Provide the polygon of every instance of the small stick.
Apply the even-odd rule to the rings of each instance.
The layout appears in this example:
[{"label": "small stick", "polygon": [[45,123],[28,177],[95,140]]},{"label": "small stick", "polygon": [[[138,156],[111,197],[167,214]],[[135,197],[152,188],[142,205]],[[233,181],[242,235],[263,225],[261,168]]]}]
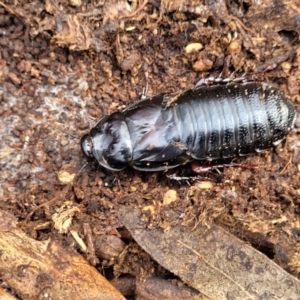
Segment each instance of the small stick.
[{"label": "small stick", "polygon": [[86,237],[88,259],[91,264],[92,265],[94,266],[99,263],[99,259],[96,257],[94,245],[92,235],[92,231],[90,226],[88,223],[84,223],[83,226],[84,233]]},{"label": "small stick", "polygon": [[248,31],[254,35],[257,33],[255,32],[250,28],[245,25],[240,19],[232,15],[229,15],[230,18],[235,21],[239,23],[238,24],[245,30]]},{"label": "small stick", "polygon": [[129,18],[133,17],[134,16],[144,8],[148,2],[148,0],[144,0],[144,2],[140,5],[138,9],[130,14],[126,15],[125,15],[118,17],[118,19]]},{"label": "small stick", "polygon": [[292,162],[292,155],[290,155],[290,158],[282,170],[279,174],[279,175],[283,175],[287,169],[287,168]]}]

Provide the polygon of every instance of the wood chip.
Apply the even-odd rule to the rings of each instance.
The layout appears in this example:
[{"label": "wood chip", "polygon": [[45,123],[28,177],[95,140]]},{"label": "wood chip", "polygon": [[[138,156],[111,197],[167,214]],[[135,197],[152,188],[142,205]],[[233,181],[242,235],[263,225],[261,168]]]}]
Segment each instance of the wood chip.
[{"label": "wood chip", "polygon": [[178,197],[177,192],[178,191],[174,190],[171,189],[169,190],[165,193],[163,201],[163,205],[168,205],[177,200]]},{"label": "wood chip", "polygon": [[58,178],[61,183],[63,184],[67,184],[73,182],[74,178],[76,174],[71,174],[65,171],[60,171],[56,174],[58,174]]}]

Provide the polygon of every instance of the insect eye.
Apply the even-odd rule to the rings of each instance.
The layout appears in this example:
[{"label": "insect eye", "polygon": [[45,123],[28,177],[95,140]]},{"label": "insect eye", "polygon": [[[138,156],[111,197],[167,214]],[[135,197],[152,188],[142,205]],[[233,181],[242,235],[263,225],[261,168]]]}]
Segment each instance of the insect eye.
[{"label": "insect eye", "polygon": [[83,136],[82,135],[81,142],[81,148],[84,154],[88,157],[93,157],[93,155],[92,151],[93,145],[91,137],[87,134]]}]

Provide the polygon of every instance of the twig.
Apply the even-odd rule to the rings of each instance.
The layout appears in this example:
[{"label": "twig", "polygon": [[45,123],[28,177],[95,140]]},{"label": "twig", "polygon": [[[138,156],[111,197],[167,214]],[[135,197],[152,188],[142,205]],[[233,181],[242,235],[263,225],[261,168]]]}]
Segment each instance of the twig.
[{"label": "twig", "polygon": [[69,187],[70,186],[66,185],[60,194],[52,199],[41,204],[36,207],[27,215],[25,219],[25,223],[29,222],[28,221],[35,212],[39,209],[43,207],[51,204],[59,200],[60,199],[64,199],[69,189]]},{"label": "twig", "polygon": [[125,15],[118,17],[118,19],[129,18],[133,17],[134,16],[144,8],[148,2],[148,0],[144,0],[144,1],[139,7],[137,10],[127,15]]},{"label": "twig", "polygon": [[252,29],[248,27],[238,18],[232,15],[229,15],[230,18],[235,21],[238,22],[238,23],[244,30],[248,31],[254,35],[256,34],[256,32],[252,30]]},{"label": "twig", "polygon": [[84,223],[83,226],[84,233],[86,237],[87,245],[87,253],[89,262],[94,266],[99,263],[99,261],[97,257],[96,257],[94,245],[93,241],[93,237],[91,228],[89,224],[88,223]]},{"label": "twig", "polygon": [[291,154],[290,158],[282,170],[279,174],[279,175],[283,175],[287,169],[287,168],[292,162],[292,156]]}]

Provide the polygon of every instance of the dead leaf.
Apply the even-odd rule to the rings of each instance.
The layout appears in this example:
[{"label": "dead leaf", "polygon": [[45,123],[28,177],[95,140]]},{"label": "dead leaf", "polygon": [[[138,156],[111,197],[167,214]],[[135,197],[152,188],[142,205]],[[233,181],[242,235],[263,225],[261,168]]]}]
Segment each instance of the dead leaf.
[{"label": "dead leaf", "polygon": [[222,229],[214,225],[209,228],[199,226],[192,232],[185,227],[178,225],[164,232],[160,229],[154,230],[146,230],[140,210],[124,207],[120,213],[121,219],[138,244],[156,260],[161,265],[178,276],[185,282],[205,295],[213,299],[265,299],[269,297],[273,299],[300,299],[300,282],[262,254],[256,250]]}]

